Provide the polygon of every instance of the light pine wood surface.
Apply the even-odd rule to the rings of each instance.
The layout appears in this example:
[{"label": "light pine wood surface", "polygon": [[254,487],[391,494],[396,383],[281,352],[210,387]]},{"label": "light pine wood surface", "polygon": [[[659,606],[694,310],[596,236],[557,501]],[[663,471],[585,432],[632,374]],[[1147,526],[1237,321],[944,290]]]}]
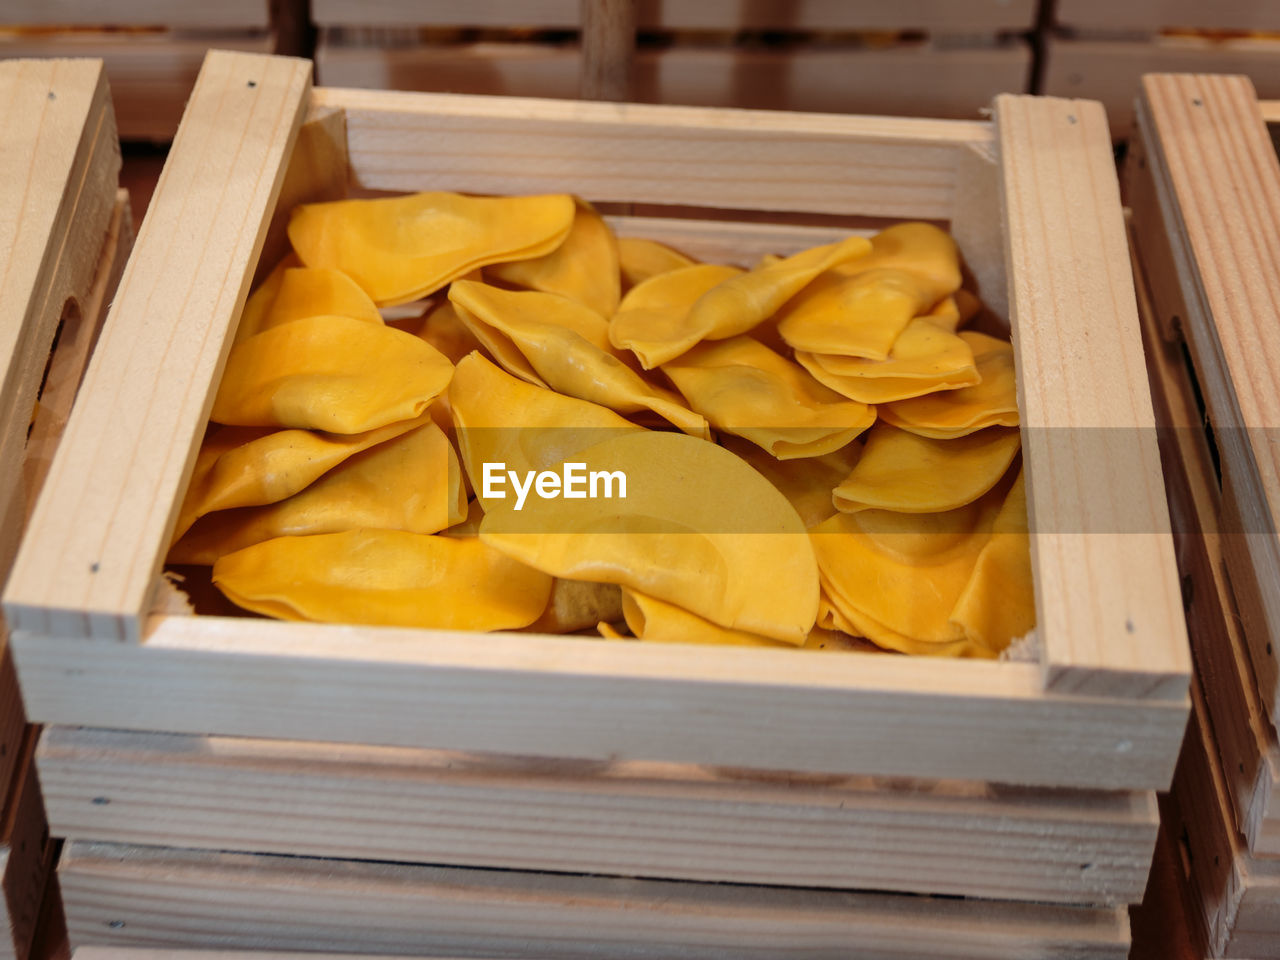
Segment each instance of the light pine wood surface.
[{"label": "light pine wood surface", "polygon": [[[308,62],[215,51],[209,55],[127,267],[82,389],[93,401],[76,407],[33,518],[26,563],[11,580],[10,591],[30,598],[57,593],[39,620],[53,632],[86,630],[92,637],[137,639],[137,611],[147,606],[160,561],[157,544],[166,542],[194,454],[190,439],[204,425],[229,343],[227,332],[243,305],[265,231],[266,217],[279,191],[286,157],[296,135],[309,83]],[[21,623],[26,603],[8,608],[14,625]]]},{"label": "light pine wood surface", "polygon": [[1253,88],[1245,77],[1153,76],[1144,79],[1139,121],[1175,258],[1186,315],[1182,323],[1221,455],[1225,536],[1222,543],[1262,701],[1274,725],[1280,709],[1280,596],[1280,541],[1275,533],[1280,514],[1280,343],[1273,334],[1280,278],[1280,164],[1259,113]]},{"label": "light pine wood surface", "polygon": [[1153,794],[1026,790],[971,782],[751,774],[720,769],[642,762],[602,764],[421,750],[53,728],[45,730],[38,763],[55,834],[140,844],[711,881],[920,892],[1064,903],[1121,904],[1141,900],[1158,825]]},{"label": "light pine wood surface", "polygon": [[1190,665],[1168,517],[1116,176],[1103,112],[1096,102],[1002,97],[997,102],[1012,327],[1022,427],[1037,604],[1037,633],[1041,640],[1047,689],[1105,696],[1185,698]]},{"label": "light pine wood surface", "polygon": [[59,870],[73,946],[181,946],[281,950],[346,950],[415,956],[456,953],[564,960],[604,956],[637,956],[691,960],[844,960],[855,943],[859,958],[905,960],[925,956],[959,960],[1024,960],[1029,956],[1080,956],[1117,960],[1126,957],[1130,938],[1126,911],[822,891],[286,858],[73,842],[64,851]]}]

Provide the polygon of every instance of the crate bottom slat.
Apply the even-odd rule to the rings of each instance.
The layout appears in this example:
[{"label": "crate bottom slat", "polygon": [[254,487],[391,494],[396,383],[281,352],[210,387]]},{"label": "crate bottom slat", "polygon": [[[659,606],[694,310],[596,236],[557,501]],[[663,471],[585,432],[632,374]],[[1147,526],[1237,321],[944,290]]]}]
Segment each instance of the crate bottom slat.
[{"label": "crate bottom slat", "polygon": [[1026,790],[962,781],[920,782],[789,775],[746,775],[686,765],[642,763],[611,764],[482,756],[440,751],[55,728],[47,729],[38,759],[55,834],[141,844],[679,879],[918,892],[1015,900],[1118,905],[1140,899],[1159,825],[1152,793]]},{"label": "crate bottom slat", "polygon": [[920,957],[996,960],[1043,956],[1126,957],[1129,944],[1127,912],[1122,909],[1093,909],[969,900],[400,865],[144,847],[74,841],[64,850],[59,873],[73,946],[90,944],[284,950],[313,950],[535,958],[639,957],[690,960],[767,960],[847,958],[854,943],[862,960],[903,960]]}]

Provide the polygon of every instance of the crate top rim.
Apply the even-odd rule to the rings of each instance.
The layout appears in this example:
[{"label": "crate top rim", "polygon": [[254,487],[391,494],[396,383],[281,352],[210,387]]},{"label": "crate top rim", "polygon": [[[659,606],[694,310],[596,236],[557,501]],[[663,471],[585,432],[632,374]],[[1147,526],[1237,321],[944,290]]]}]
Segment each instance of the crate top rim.
[{"label": "crate top rim", "polygon": [[625,128],[668,127],[707,129],[720,127],[738,132],[837,135],[845,134],[864,139],[904,143],[931,141],[943,145],[994,144],[996,134],[993,120],[934,119],[888,116],[635,103],[611,103],[541,98],[402,91],[386,91],[322,86],[311,88],[310,106],[313,110],[334,109],[373,113],[421,112],[424,105],[445,116],[468,116],[498,120],[517,117],[527,121],[578,122]]}]

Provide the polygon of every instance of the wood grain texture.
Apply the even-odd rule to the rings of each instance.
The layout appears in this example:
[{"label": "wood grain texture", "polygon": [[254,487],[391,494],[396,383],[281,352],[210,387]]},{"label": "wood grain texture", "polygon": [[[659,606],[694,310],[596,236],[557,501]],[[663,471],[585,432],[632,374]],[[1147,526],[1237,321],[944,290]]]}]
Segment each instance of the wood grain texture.
[{"label": "wood grain texture", "polygon": [[[89,30],[34,34],[20,34],[0,39],[0,59],[11,57],[45,58],[60,57],[97,58],[104,60],[121,139],[166,142],[173,138],[205,56],[210,49],[235,50],[269,55],[273,48],[273,38],[268,32],[164,33],[121,33]],[[175,10],[222,9],[220,4],[170,4],[166,6]]]},{"label": "wood grain texture", "polygon": [[[17,550],[28,506],[23,474],[26,439],[49,352],[65,302],[82,302],[90,289],[102,239],[111,212],[120,162],[109,98],[100,62],[0,62],[0,228],[0,432],[0,584],[4,583]],[[7,628],[0,621],[0,799],[9,795],[24,736],[23,707],[7,642]]]},{"label": "wood grain texture", "polygon": [[1280,278],[1280,163],[1260,117],[1252,85],[1245,78],[1152,76],[1144,80],[1140,120],[1166,223],[1184,265],[1180,283],[1187,310],[1184,327],[1221,455],[1227,533],[1223,545],[1260,694],[1274,726],[1280,709],[1280,595],[1280,542],[1275,535],[1280,514],[1280,349],[1273,332]]},{"label": "wood grain texture", "polygon": [[1280,861],[1255,858],[1244,849],[1232,823],[1232,814],[1219,769],[1211,760],[1217,750],[1198,683],[1194,688],[1193,721],[1164,812],[1175,834],[1185,838],[1189,859],[1189,878],[1193,907],[1193,920],[1213,957],[1245,957],[1273,960],[1280,956]]},{"label": "wood grain texture", "polygon": [[21,471],[27,432],[55,332],[66,301],[87,295],[114,203],[120,156],[101,63],[65,61],[0,63],[0,128],[5,131],[0,151],[0,279],[0,419],[0,583],[9,574],[24,516]]},{"label": "wood grain texture", "polygon": [[[1146,73],[1232,74],[1249,76],[1262,96],[1280,97],[1280,42],[1271,37],[1212,39],[1192,37],[1160,37],[1142,40],[1073,40],[1050,35],[1045,44],[1042,91],[1055,96],[1092,98],[1104,103],[1115,141],[1127,140],[1134,128],[1134,102]],[[1204,10],[1216,9],[1221,4],[1201,4]],[[1112,4],[1113,9],[1124,10],[1126,4]]]},{"label": "wood grain texture", "polygon": [[937,219],[949,219],[953,208],[955,153],[969,144],[991,142],[990,123],[794,114],[771,111],[731,111],[706,108],[566,102],[536,99],[348,90],[318,88],[312,96],[315,106],[342,108],[346,113],[349,161],[355,186],[390,190],[451,189],[484,193],[574,192],[594,201],[645,202],[660,196],[665,203],[737,209]]},{"label": "wood grain texture", "polygon": [[1171,27],[1196,28],[1211,30],[1272,31],[1280,29],[1280,6],[1257,0],[1219,0],[1213,3],[1205,3],[1200,0],[1130,0],[1121,4],[1108,0],[1056,0],[1055,21],[1061,25],[1074,28],[1100,30],[1137,29],[1152,32]]},{"label": "wood grain texture", "polygon": [[12,792],[0,813],[0,959],[26,960],[35,934],[46,882],[52,863],[53,849],[44,813],[34,761],[37,731],[33,728],[28,731]]},{"label": "wood grain texture", "polygon": [[44,731],[38,762],[51,823],[57,835],[148,845],[677,879],[962,895],[1023,901],[1120,905],[1142,898],[1158,825],[1154,794],[1019,790],[966,781],[891,781],[857,778],[750,775],[694,766],[635,762],[606,764],[299,742],[182,736],[52,727]]},{"label": "wood grain texture", "polygon": [[176,509],[202,432],[229,342],[227,332],[242,308],[264,236],[267,216],[281,186],[285,159],[296,135],[309,83],[309,65],[304,61],[214,51],[209,55],[144,223],[80,395],[33,519],[22,571],[10,580],[7,609],[15,626],[30,617],[45,629],[68,629],[102,638],[137,639]]},{"label": "wood grain texture", "polygon": [[63,317],[46,373],[24,452],[24,478],[28,512],[32,509],[46,476],[107,312],[109,300],[113,297],[132,246],[133,229],[128,192],[119,188],[91,285],[80,302],[72,301],[74,312]]},{"label": "wood grain texture", "polygon": [[[1044,691],[1041,670],[1036,664],[929,660],[854,653],[831,655],[748,649],[693,654],[682,646],[601,644],[577,638],[493,634],[478,646],[472,634],[181,616],[156,616],[141,645],[15,634],[12,641],[31,717],[38,723],[435,748],[600,760],[639,759],[813,772],[970,779],[1044,786],[1142,790],[1167,788],[1185,724],[1184,701],[1117,700]],[[838,738],[815,736],[814,731],[837,731]]]},{"label": "wood grain texture", "polygon": [[176,946],[282,950],[347,950],[409,955],[455,954],[539,958],[637,957],[691,960],[824,960],[848,957],[851,942],[865,960],[929,957],[982,960],[1024,960],[1027,956],[1125,958],[1130,943],[1125,911],[738,886],[237,855],[75,842],[65,848],[59,871],[73,945]]},{"label": "wood grain texture", "polygon": [[[671,0],[636,0],[638,25],[652,29],[844,31],[910,28],[940,32],[967,33],[1030,29],[1036,16],[1033,0],[877,0],[849,4],[846,0],[700,0],[696,4]],[[367,0],[357,6],[343,0],[312,0],[313,20],[321,26],[423,25],[450,26],[576,28],[581,24],[580,0],[474,0],[464,5],[448,0]]]},{"label": "wood grain texture", "polygon": [[1099,695],[1185,699],[1190,663],[1123,218],[1105,118],[1098,104],[1085,101],[1005,97],[996,99],[1012,329],[1016,360],[1037,603],[1037,633],[1042,643],[1046,689]]},{"label": "wood grain texture", "polygon": [[1138,241],[1135,268],[1150,378],[1161,435],[1161,445],[1192,649],[1218,751],[1213,760],[1218,763],[1233,810],[1235,827],[1243,834],[1248,849],[1257,856],[1280,856],[1280,745],[1255,685],[1247,646],[1224,555],[1220,484],[1208,445],[1203,412],[1182,336],[1187,307],[1179,286],[1172,251],[1145,145],[1140,137],[1133,142],[1126,163],[1127,195],[1133,210],[1132,226]]},{"label": "wood grain texture", "polygon": [[[984,46],[935,46],[917,41],[862,47],[820,46],[783,49],[667,48],[636,51],[630,100],[643,103],[964,119],[977,118],[998,92],[1026,92],[1031,64],[1031,49],[1020,41]],[[316,52],[318,79],[328,86],[575,99],[583,63],[579,48],[562,45],[488,42],[447,46],[350,44],[323,30]]]}]

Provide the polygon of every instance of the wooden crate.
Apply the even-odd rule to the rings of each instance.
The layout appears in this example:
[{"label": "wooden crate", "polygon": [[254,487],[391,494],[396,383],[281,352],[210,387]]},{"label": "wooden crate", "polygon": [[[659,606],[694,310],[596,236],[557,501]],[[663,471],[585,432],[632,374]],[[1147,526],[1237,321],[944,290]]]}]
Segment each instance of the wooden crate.
[{"label": "wooden crate", "polygon": [[1222,596],[1221,612],[1206,615],[1206,641],[1194,644],[1235,817],[1251,851],[1280,857],[1280,753],[1275,742],[1280,703],[1275,577],[1280,565],[1273,517],[1280,506],[1280,487],[1270,455],[1280,407],[1275,375],[1280,355],[1270,334],[1253,324],[1274,287],[1280,256],[1269,239],[1280,207],[1280,167],[1250,81],[1237,77],[1150,77],[1145,80],[1139,120],[1140,148],[1130,168],[1130,191],[1142,254],[1151,277],[1155,311],[1169,329],[1176,316],[1193,371],[1169,363],[1164,389],[1175,425],[1209,422],[1218,457],[1215,462],[1192,430],[1180,430],[1188,499],[1208,537],[1203,538],[1205,557],[1197,562],[1214,586],[1203,593]]},{"label": "wooden crate", "polygon": [[1274,338],[1263,332],[1248,342],[1256,295],[1275,286],[1277,254],[1268,244],[1280,206],[1280,167],[1264,123],[1265,110],[1245,77],[1153,76],[1144,79],[1138,129],[1125,173],[1137,244],[1150,295],[1143,310],[1153,391],[1164,437],[1162,445],[1197,678],[1196,714],[1165,814],[1166,825],[1186,847],[1185,891],[1202,957],[1280,957],[1280,802],[1276,798],[1280,753],[1276,739],[1275,674],[1265,615],[1249,607],[1262,596],[1275,593],[1260,568],[1276,537],[1258,526],[1276,487],[1265,482],[1266,461],[1254,459],[1274,437],[1275,379],[1239,369],[1242,358],[1264,366],[1276,358]]},{"label": "wooden crate", "polygon": [[0,58],[101,58],[105,63],[113,97],[119,135],[124,140],[166,141],[172,138],[205,53],[212,47],[267,54],[277,49],[268,0],[229,0],[213,3],[176,3],[166,0],[11,0],[0,7]]},{"label": "wooden crate", "polygon": [[[1149,398],[1143,390],[1112,396],[1141,360],[1130,273],[1114,267],[1125,233],[1100,109],[1086,102],[999,98],[993,123],[905,121],[310,89],[306,62],[217,52],[208,58],[86,382],[5,596],[24,690],[35,719],[70,725],[482,751],[587,759],[631,759],[884,776],[969,779],[1094,789],[1166,787],[1186,716],[1189,666]],[[311,192],[448,186],[482,193],[574,189],[596,200],[646,200],[754,209],[951,220],[987,300],[1003,311],[1007,267],[1029,470],[1033,492],[1041,663],[943,662],[886,656],[807,657],[766,650],[687,651],[529,635],[487,637],[481,648],[466,634],[153,614],[161,560],[229,339],[265,239],[299,127],[309,106],[315,118],[285,194],[289,205]],[[1080,424],[1133,431],[1094,486],[1061,469],[1062,439],[1082,443]],[[186,336],[173,340],[139,335],[181,305]],[[1110,529],[1072,530],[1086,504]],[[1084,346],[1062,356],[1055,345],[1074,330]],[[1072,394],[1071,407],[1044,393],[1049,381]],[[815,728],[852,731],[837,741],[812,737]]]},{"label": "wooden crate", "polygon": [[1018,960],[1030,956],[1126,957],[1129,945],[1127,911],[814,890],[781,890],[774,888],[274,857],[72,842],[64,852],[60,873],[72,943],[368,952],[403,955],[510,956],[557,959],[628,956],[701,960],[822,960],[848,957],[851,943],[866,960],[906,960],[921,957]]},{"label": "wooden crate", "polygon": [[[675,39],[658,49],[642,45],[636,54],[631,101],[725,107],[970,118],[1000,93],[1027,91],[1031,66],[1030,46],[1012,35],[1032,30],[1036,6],[1027,0],[1004,3],[989,0],[851,3],[811,0],[794,3],[719,0],[701,4],[639,3],[636,10],[638,28]],[[318,79],[332,86],[569,98],[578,97],[583,55],[579,44],[541,40],[537,31],[577,31],[581,26],[579,0],[524,4],[501,0],[466,5],[409,3],[398,0],[356,6],[323,1],[312,5],[319,32],[316,56]],[[441,28],[517,28],[516,42],[477,42]],[[739,31],[771,31],[795,38],[783,46],[738,42]]]},{"label": "wooden crate", "polygon": [[[7,579],[26,516],[42,483],[130,247],[132,238],[127,199],[116,187],[120,163],[113,116],[101,62],[0,62],[0,237],[0,357],[4,358],[0,413],[0,579]],[[38,731],[26,726],[4,626],[0,621],[0,937],[0,959],[27,957],[53,852],[32,759]]]},{"label": "wooden crate", "polygon": [[[776,925],[792,955],[845,956],[852,937],[872,956],[1125,955],[1128,939],[1123,903],[1135,898],[1156,835],[1150,791],[1168,786],[1187,714],[1189,668],[1149,396],[1131,386],[1143,363],[1119,201],[1103,112],[1090,102],[998,98],[992,122],[920,121],[310,89],[305,62],[215,52],[207,59],[6,596],[23,686],[35,718],[67,728],[50,732],[42,756],[69,843],[60,873],[77,942],[318,948],[305,931],[326,916],[349,932],[317,933],[333,949],[570,955],[651,948],[654,956],[786,956],[760,930]],[[1013,320],[1033,505],[1040,662],[940,662],[872,654],[809,657],[789,651],[664,649],[529,635],[474,635],[194,616],[155,611],[159,567],[233,326],[256,268],[281,250],[278,216],[303,198],[341,196],[350,187],[511,193],[570,189],[597,201],[690,205],[779,216],[923,217],[951,224],[986,300]],[[621,228],[671,240],[694,254],[794,250],[831,236],[831,228],[666,218],[624,222]],[[1070,465],[1106,436],[1123,436],[1088,487]],[[783,888],[787,882],[968,895],[960,899]],[[266,830],[261,818],[280,802],[296,814]],[[553,874],[546,870],[632,872],[649,879]]]}]

